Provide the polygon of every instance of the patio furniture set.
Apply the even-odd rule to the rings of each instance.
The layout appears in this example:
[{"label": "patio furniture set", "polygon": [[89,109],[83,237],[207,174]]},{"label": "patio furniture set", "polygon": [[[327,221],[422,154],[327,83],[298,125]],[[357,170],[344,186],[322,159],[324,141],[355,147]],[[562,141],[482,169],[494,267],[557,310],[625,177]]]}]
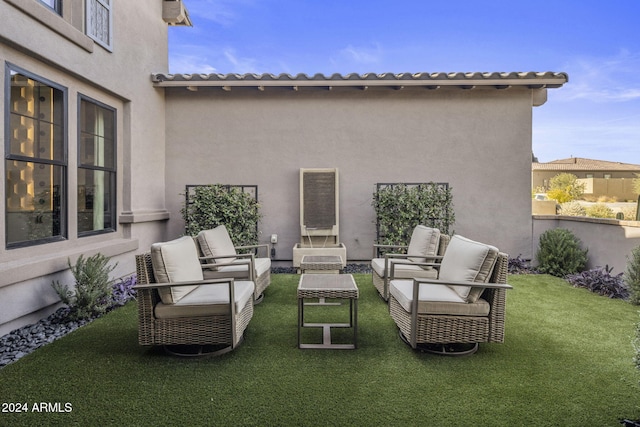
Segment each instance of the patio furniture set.
[{"label": "patio furniture set", "polygon": [[[195,238],[183,237],[167,242],[152,244],[150,252],[137,256],[139,341],[140,345],[163,346],[170,352],[182,355],[221,354],[232,350],[242,342],[244,333],[253,315],[254,305],[262,301],[264,290],[269,286],[271,262],[266,245],[239,248],[234,247],[225,226],[220,226],[212,230],[201,231]],[[388,303],[390,316],[398,326],[400,337],[413,348],[444,354],[470,354],[476,352],[480,342],[504,342],[506,291],[512,287],[506,284],[508,256],[494,247],[459,236],[441,235],[439,230],[419,225],[413,231],[411,240],[404,255],[390,252],[372,259],[372,281],[381,298]],[[304,255],[300,263],[301,275],[297,289],[298,309],[298,347],[302,349],[356,349],[358,345],[358,305],[359,291],[352,275],[341,273],[344,263],[340,256],[320,256]],[[321,323],[305,321],[305,307],[341,305],[341,299],[349,303],[349,322]],[[333,343],[331,333],[333,328],[352,328],[352,343]],[[322,328],[322,343],[302,343],[303,328]],[[376,245],[375,249],[397,250],[402,248]],[[268,255],[263,258],[255,255],[264,246]],[[253,249],[249,254],[238,254],[239,249]]]}]

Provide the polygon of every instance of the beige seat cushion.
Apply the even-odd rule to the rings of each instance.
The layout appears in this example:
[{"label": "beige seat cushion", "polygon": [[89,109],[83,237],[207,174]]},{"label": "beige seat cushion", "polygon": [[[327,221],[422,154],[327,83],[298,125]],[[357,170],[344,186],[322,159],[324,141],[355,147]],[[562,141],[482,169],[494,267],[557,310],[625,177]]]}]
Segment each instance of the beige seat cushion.
[{"label": "beige seat cushion", "polygon": [[[418,314],[434,314],[468,316],[487,316],[490,310],[490,306],[488,302],[480,298],[473,303],[468,303],[453,289],[447,285],[433,284],[421,284],[418,296]],[[390,285],[389,292],[407,312],[412,313],[413,291],[413,280],[391,280]]]},{"label": "beige seat cushion", "polygon": [[[196,238],[200,247],[200,249],[205,257],[215,257],[231,255],[235,255],[236,251],[227,229],[223,224],[213,229],[200,231]],[[237,258],[233,257],[227,258],[219,258],[214,261],[217,263],[228,263],[232,262]]]},{"label": "beige seat cushion", "polygon": [[[203,280],[203,275],[201,265],[198,256],[197,246],[191,237],[185,236],[168,242],[154,243],[151,247],[151,256],[154,275],[157,283],[166,283],[192,281],[199,281]],[[197,287],[197,285],[192,286],[184,286],[159,289],[161,300],[166,304],[175,303],[179,301]]]},{"label": "beige seat cushion", "polygon": [[[204,269],[204,278],[228,277],[237,279],[240,278],[248,278],[248,258],[239,258],[233,263],[238,265],[223,266],[214,270]],[[256,277],[255,279],[270,270],[271,266],[271,258],[254,258],[255,263]]]},{"label": "beige seat cushion", "polygon": [[[438,274],[437,270],[430,268],[426,269],[420,266],[404,264],[397,264],[394,269],[395,278],[437,278]],[[371,264],[374,271],[381,277],[385,277],[385,258],[377,258],[372,260]]]},{"label": "beige seat cushion", "polygon": [[[446,281],[459,281],[478,282],[485,283],[489,280],[499,252],[496,247],[477,242],[455,234],[448,245],[441,264],[439,276],[439,280]],[[471,303],[475,302],[483,292],[482,288],[472,288],[465,286],[451,286],[462,298]]]},{"label": "beige seat cushion", "polygon": [[437,255],[440,237],[440,231],[434,228],[430,228],[423,225],[417,225],[413,230],[407,252],[408,255],[423,255],[419,257],[409,257],[410,260],[414,262],[432,262],[428,257]]},{"label": "beige seat cushion", "polygon": [[[165,318],[194,317],[229,314],[229,287],[228,283],[221,283],[210,285],[203,284],[199,286],[175,304],[170,304],[160,303],[155,306],[155,314],[156,318]],[[235,298],[236,312],[240,312],[253,297],[254,287],[254,283],[250,281],[234,281],[234,294]]]}]

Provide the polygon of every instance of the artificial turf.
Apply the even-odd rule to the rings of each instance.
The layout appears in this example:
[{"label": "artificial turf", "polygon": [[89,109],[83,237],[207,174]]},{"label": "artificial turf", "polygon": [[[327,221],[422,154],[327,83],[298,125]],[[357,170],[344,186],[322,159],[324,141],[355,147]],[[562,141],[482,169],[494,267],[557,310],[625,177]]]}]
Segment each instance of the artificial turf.
[{"label": "artificial turf", "polygon": [[[87,426],[215,425],[304,426],[318,425],[373,426],[377,425],[498,426],[528,425],[545,426],[616,426],[620,418],[639,418],[640,376],[633,364],[632,341],[638,319],[637,308],[623,301],[608,299],[568,285],[566,281],[545,275],[509,276],[514,289],[508,292],[505,344],[483,344],[475,355],[457,358],[429,355],[413,351],[400,340],[384,301],[378,297],[368,274],[355,275],[360,290],[358,350],[299,350],[296,338],[297,311],[296,290],[298,275],[275,274],[261,304],[257,305],[242,345],[232,352],[217,358],[184,359],[168,356],[160,350],[138,346],[135,301],[1,369],[0,394],[3,408],[14,412],[0,412],[0,426],[44,425]],[[15,412],[18,403],[27,412]]]}]

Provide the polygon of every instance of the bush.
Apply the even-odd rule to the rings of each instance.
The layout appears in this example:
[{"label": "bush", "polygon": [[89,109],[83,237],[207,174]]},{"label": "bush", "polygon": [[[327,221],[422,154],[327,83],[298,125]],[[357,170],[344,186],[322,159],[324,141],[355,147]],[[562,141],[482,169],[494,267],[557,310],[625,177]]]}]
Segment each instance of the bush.
[{"label": "bush", "polygon": [[590,206],[586,208],[586,216],[590,217],[599,218],[615,218],[615,214],[611,208],[606,205],[601,203],[597,203],[597,204]]},{"label": "bush", "polygon": [[515,258],[509,257],[508,262],[508,274],[534,274],[536,273],[535,269],[531,267],[529,261],[522,258],[520,254]]},{"label": "bush", "polygon": [[549,197],[556,200],[560,203],[563,203],[580,198],[584,193],[585,184],[577,182],[577,176],[569,173],[561,173],[551,178],[549,184],[550,190],[548,193]]},{"label": "bush", "polygon": [[453,207],[451,188],[446,185],[430,183],[415,185],[395,184],[379,188],[373,195],[372,204],[376,214],[376,221],[378,228],[378,244],[407,245],[413,230],[419,224],[439,229],[444,234],[449,234],[449,227],[453,225],[455,218]]},{"label": "bush", "polygon": [[135,275],[126,278],[120,279],[113,284],[112,291],[111,306],[121,306],[126,304],[130,300],[135,299],[136,291],[132,287],[136,285],[137,279]]},{"label": "bush", "polygon": [[630,221],[634,221],[636,220],[637,208],[637,204],[636,204],[632,206],[624,206],[621,210],[624,216],[624,220]]},{"label": "bush", "polygon": [[586,212],[585,208],[577,201],[570,201],[561,204],[560,209],[560,215],[573,216],[585,216]]},{"label": "bush", "polygon": [[631,257],[627,257],[627,268],[624,277],[626,284],[630,291],[630,302],[635,305],[640,305],[640,245],[632,250]]},{"label": "bush", "polygon": [[536,256],[538,263],[538,272],[549,274],[559,277],[564,277],[569,274],[574,274],[584,270],[587,260],[587,250],[581,248],[581,242],[570,230],[559,228],[545,231],[540,237],[539,246]]},{"label": "bush", "polygon": [[75,279],[75,290],[71,291],[67,285],[62,285],[57,281],[52,282],[52,286],[59,296],[62,302],[70,308],[70,317],[77,319],[84,319],[98,316],[104,313],[112,303],[112,281],[109,277],[110,272],[114,269],[116,265],[108,266],[109,258],[99,253],[85,259],[81,254],[74,267],[69,260],[68,265]]},{"label": "bush", "polygon": [[254,245],[258,243],[258,223],[260,219],[259,205],[255,197],[237,187],[216,184],[199,186],[195,187],[194,193],[189,195],[189,199],[181,211],[186,224],[186,234],[193,236],[197,235],[200,231],[214,228],[220,225],[225,225],[235,246],[243,246]]},{"label": "bush", "polygon": [[606,266],[585,271],[580,273],[568,275],[565,279],[575,287],[585,288],[600,295],[612,298],[627,299],[629,296],[629,289],[625,284],[623,278],[623,272],[613,276],[611,273],[613,269]]}]

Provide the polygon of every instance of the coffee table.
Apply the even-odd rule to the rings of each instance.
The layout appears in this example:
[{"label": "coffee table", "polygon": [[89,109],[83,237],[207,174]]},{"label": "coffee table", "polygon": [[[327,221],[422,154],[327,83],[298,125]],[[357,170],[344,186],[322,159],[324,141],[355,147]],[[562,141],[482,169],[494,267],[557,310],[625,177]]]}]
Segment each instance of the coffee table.
[{"label": "coffee table", "polygon": [[304,255],[301,260],[300,265],[300,273],[319,273],[324,274],[331,273],[338,274],[343,268],[342,259],[340,256],[330,255]]},{"label": "coffee table", "polygon": [[[352,274],[302,274],[297,288],[298,306],[298,348],[303,349],[357,349],[357,306],[359,295],[359,291]],[[327,305],[323,303],[305,303],[304,299],[318,299],[322,301],[327,298],[334,299],[349,299],[349,323],[304,323],[304,306],[309,305]],[[353,342],[349,344],[334,344],[331,340],[331,328],[353,328]],[[305,328],[323,328],[323,343],[317,344],[301,343],[301,331]]]}]

